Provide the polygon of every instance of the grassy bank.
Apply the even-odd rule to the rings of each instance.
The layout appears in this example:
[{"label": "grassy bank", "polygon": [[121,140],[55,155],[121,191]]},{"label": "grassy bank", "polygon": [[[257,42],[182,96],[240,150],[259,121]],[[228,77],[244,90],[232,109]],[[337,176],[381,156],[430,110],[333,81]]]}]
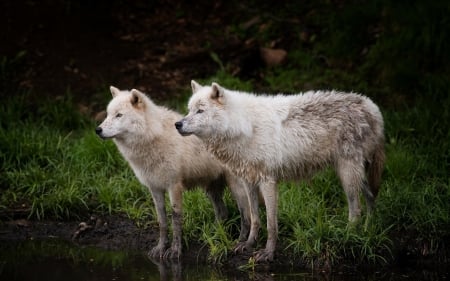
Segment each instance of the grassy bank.
[{"label": "grassy bank", "polygon": [[[365,227],[348,227],[345,196],[332,170],[317,175],[310,183],[285,183],[280,185],[280,245],[288,251],[309,261],[321,261],[338,262],[348,258],[379,263],[390,261],[395,256],[398,249],[405,248],[419,256],[438,254],[449,235],[450,194],[448,173],[449,165],[449,117],[450,100],[446,99],[439,104],[428,104],[424,101],[414,106],[395,110],[384,109],[387,143],[387,161],[381,191],[378,199],[376,212]],[[0,212],[16,208],[28,208],[30,219],[78,219],[93,213],[107,214],[124,213],[144,226],[155,223],[154,209],[149,193],[139,184],[111,141],[102,141],[94,133],[95,123],[76,113],[69,98],[43,102],[31,109],[26,93],[21,93],[1,104],[0,122],[1,172],[0,186],[2,190],[0,201]],[[185,215],[184,238],[186,242],[200,239],[209,247],[212,260],[219,261],[225,259],[234,242],[234,238],[238,232],[238,213],[233,201],[227,193],[227,203],[232,212],[231,220],[223,225],[215,225],[211,204],[200,190],[187,193],[184,199]],[[227,79],[221,79],[227,84]]]}]

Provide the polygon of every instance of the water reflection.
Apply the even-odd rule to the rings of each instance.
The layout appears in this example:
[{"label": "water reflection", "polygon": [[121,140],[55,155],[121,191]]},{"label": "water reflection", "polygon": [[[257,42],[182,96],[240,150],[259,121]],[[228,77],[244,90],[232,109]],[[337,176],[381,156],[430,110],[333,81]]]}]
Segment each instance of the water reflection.
[{"label": "water reflection", "polygon": [[224,269],[216,268],[208,264],[183,264],[150,259],[141,252],[111,251],[88,247],[82,248],[66,242],[51,240],[49,241],[29,241],[18,243],[0,241],[0,280],[12,280],[35,281],[46,280],[51,281],[55,280],[78,281],[84,280],[91,281],[115,280],[136,281],[146,280],[151,281],[156,280],[165,281],[172,280],[177,281],[188,280],[218,280],[256,280],[260,281],[315,280],[345,281],[356,280],[388,280],[392,281],[407,280],[448,280],[449,274],[445,271],[438,271],[434,269],[417,271],[413,269],[405,269],[401,271],[378,272],[370,273],[365,272],[346,274],[341,273],[331,274],[313,274],[309,272],[303,272],[292,269],[284,269],[274,272],[241,271],[237,269]]},{"label": "water reflection", "polygon": [[183,280],[182,275],[182,267],[181,263],[177,262],[175,262],[171,263],[150,258],[151,261],[157,266],[160,276],[160,280],[163,281],[168,281],[170,280],[179,281]]}]

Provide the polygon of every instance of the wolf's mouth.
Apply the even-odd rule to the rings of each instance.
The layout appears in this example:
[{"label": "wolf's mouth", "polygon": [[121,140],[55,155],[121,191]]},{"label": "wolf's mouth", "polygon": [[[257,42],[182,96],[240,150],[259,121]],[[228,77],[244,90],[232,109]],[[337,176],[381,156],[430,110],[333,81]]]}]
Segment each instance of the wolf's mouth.
[{"label": "wolf's mouth", "polygon": [[180,132],[179,130],[179,133],[183,136],[188,136],[193,134],[190,132]]},{"label": "wolf's mouth", "polygon": [[193,134],[192,132],[184,131],[183,128],[177,128],[177,132],[178,131],[180,135],[184,136],[188,136]]}]

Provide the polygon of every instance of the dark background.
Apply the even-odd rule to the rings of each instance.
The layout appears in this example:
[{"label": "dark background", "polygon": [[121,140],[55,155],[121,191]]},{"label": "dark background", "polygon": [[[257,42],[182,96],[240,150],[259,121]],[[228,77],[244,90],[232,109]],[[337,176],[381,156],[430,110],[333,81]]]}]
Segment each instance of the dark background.
[{"label": "dark background", "polygon": [[[288,51],[288,59],[284,67],[308,70],[299,58],[290,56],[297,50],[303,50],[312,57],[311,67],[346,73],[355,77],[352,82],[341,80],[343,87],[363,91],[385,105],[414,101],[417,96],[428,95],[437,100],[448,94],[450,30],[450,10],[448,1],[399,1],[367,0],[353,1],[337,0],[331,1],[196,1],[130,1],[46,0],[42,1],[9,0],[0,2],[0,58],[2,58],[1,89],[2,95],[12,94],[16,88],[31,90],[37,96],[47,95],[56,96],[71,93],[77,101],[94,100],[112,84],[120,88],[140,88],[158,101],[178,98],[182,89],[188,88],[191,79],[210,77],[219,69],[211,54],[216,54],[233,75],[244,80],[252,80],[256,89],[266,90],[270,87],[263,80],[267,66],[262,62],[259,51],[261,47],[278,48]],[[319,83],[302,83],[302,88],[333,87],[342,85],[327,79]]]}]

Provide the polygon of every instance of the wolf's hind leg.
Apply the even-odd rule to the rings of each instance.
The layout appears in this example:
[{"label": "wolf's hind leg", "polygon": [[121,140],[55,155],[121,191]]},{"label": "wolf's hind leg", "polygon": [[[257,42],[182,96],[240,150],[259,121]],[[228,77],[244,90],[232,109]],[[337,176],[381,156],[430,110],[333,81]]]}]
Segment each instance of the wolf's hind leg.
[{"label": "wolf's hind leg", "polygon": [[359,193],[363,188],[365,177],[364,165],[361,164],[356,161],[348,159],[339,159],[337,167],[337,173],[339,177],[347,198],[349,211],[348,218],[350,222],[356,222],[361,215],[361,210],[360,206]]},{"label": "wolf's hind leg", "polygon": [[215,180],[210,183],[209,184],[206,188],[206,193],[208,197],[212,203],[214,209],[215,215],[217,221],[223,221],[227,219],[228,217],[228,210],[225,205],[223,198],[225,186],[225,181],[222,177],[220,178]]}]

